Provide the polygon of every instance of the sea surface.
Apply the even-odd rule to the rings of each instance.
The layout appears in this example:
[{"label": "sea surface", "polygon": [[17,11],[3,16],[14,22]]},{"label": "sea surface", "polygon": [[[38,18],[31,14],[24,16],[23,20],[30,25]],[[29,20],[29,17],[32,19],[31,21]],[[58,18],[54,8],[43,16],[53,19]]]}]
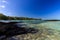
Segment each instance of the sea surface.
[{"label": "sea surface", "polygon": [[[50,21],[38,20],[10,20],[6,21],[4,20],[0,20],[0,21],[5,22],[13,21],[14,22],[20,22],[27,25],[22,25],[25,27],[30,27],[39,29],[39,32],[35,34],[28,34],[15,36],[7,40],[13,40],[11,39],[20,40],[60,40],[60,21]],[[18,27],[19,25],[21,23],[18,23]]]},{"label": "sea surface", "polygon": [[37,26],[35,25],[41,26],[48,27],[53,29],[60,30],[60,21],[50,21],[38,20],[0,20],[0,22],[16,22],[27,23],[25,24],[31,26],[32,24],[32,27]]}]

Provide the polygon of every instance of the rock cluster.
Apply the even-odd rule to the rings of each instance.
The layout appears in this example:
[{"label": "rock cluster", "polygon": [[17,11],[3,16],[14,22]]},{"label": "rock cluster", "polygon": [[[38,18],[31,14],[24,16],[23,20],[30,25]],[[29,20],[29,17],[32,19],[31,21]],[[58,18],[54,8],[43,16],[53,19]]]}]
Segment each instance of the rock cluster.
[{"label": "rock cluster", "polygon": [[9,37],[15,36],[18,35],[30,33],[34,33],[38,32],[38,30],[33,28],[32,28],[20,27],[22,26],[19,27],[15,24],[18,22],[7,22],[9,23],[0,22],[0,40],[3,40]]}]

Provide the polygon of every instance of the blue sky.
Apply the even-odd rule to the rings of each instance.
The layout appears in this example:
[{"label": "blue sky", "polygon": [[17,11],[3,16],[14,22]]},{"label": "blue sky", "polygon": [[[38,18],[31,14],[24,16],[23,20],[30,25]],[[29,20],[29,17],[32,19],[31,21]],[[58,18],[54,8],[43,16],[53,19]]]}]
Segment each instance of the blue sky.
[{"label": "blue sky", "polygon": [[37,18],[50,19],[60,19],[60,0],[0,0],[0,12],[8,16],[14,16],[27,17]]}]

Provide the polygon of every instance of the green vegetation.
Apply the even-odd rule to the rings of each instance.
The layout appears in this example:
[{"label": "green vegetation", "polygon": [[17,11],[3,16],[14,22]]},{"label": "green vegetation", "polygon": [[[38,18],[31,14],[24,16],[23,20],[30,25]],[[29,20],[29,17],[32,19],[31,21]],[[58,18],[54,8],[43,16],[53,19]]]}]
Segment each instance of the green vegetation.
[{"label": "green vegetation", "polygon": [[2,14],[0,14],[0,20],[7,20],[8,18],[8,17]]},{"label": "green vegetation", "polygon": [[49,20],[44,20],[47,21],[60,21],[60,20],[56,19],[53,19]]},{"label": "green vegetation", "polygon": [[14,17],[6,16],[1,13],[0,14],[0,20],[42,20],[40,19],[33,18],[23,17]]}]

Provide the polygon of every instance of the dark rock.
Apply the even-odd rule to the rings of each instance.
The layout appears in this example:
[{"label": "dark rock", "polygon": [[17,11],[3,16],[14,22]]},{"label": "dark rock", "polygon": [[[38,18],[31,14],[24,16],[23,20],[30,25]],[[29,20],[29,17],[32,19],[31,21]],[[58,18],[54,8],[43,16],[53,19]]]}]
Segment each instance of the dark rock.
[{"label": "dark rock", "polygon": [[7,36],[3,38],[5,38],[14,36],[24,34],[30,33],[34,33],[38,32],[38,30],[33,28],[20,27],[19,27],[15,24],[18,22],[7,22],[9,23],[0,22],[0,37],[4,35]]}]

